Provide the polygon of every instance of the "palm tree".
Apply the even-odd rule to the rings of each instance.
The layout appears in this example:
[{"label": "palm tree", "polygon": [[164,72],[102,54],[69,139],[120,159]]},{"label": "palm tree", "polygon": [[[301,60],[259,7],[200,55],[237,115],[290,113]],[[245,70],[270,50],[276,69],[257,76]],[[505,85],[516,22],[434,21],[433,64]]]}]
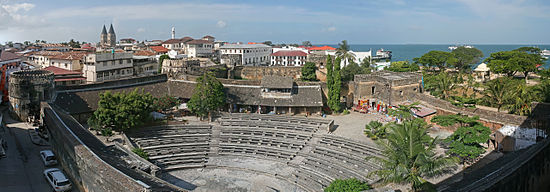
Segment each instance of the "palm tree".
[{"label": "palm tree", "polygon": [[516,93],[513,99],[511,99],[515,102],[511,102],[511,104],[509,108],[511,113],[518,115],[527,115],[531,113],[531,102],[535,101],[536,100],[541,100],[540,96],[543,92],[542,87],[535,86],[533,87],[529,87],[525,84],[523,83],[518,86],[514,92]]},{"label": "palm tree", "polygon": [[373,160],[381,165],[381,169],[369,173],[369,177],[376,176],[380,178],[382,183],[406,183],[411,184],[414,191],[420,190],[423,185],[427,184],[426,178],[430,178],[449,173],[455,169],[458,159],[441,155],[436,155],[434,151],[438,138],[431,138],[427,133],[427,125],[422,119],[406,120],[401,124],[391,124],[388,128],[388,132],[386,135],[387,140],[384,141],[380,140],[376,141],[383,151],[383,157],[371,156],[366,160]]},{"label": "palm tree", "polygon": [[453,92],[454,94],[454,89],[456,88],[458,81],[457,77],[449,74],[445,72],[441,72],[436,76],[436,80],[434,86],[436,92],[441,93],[442,99],[447,99]]},{"label": "palm tree", "polygon": [[516,91],[512,89],[515,85],[511,78],[506,77],[502,77],[488,82],[486,84],[483,97],[486,102],[494,106],[497,106],[497,112],[504,106],[512,103],[517,96]]},{"label": "palm tree", "polygon": [[349,63],[355,61],[355,56],[354,54],[350,52],[350,48],[346,40],[343,40],[342,43],[339,43],[339,47],[336,52],[336,55],[341,58],[344,62],[348,62]]}]

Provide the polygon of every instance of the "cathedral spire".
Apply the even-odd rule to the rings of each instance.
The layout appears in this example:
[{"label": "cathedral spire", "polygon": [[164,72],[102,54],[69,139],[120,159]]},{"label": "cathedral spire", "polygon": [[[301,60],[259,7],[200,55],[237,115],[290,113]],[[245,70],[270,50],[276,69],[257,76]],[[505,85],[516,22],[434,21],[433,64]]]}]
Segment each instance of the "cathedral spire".
[{"label": "cathedral spire", "polygon": [[112,23],[110,26],[109,33],[110,34],[114,34],[115,33],[113,27]]},{"label": "cathedral spire", "polygon": [[103,25],[103,28],[101,34],[107,34],[105,25]]}]

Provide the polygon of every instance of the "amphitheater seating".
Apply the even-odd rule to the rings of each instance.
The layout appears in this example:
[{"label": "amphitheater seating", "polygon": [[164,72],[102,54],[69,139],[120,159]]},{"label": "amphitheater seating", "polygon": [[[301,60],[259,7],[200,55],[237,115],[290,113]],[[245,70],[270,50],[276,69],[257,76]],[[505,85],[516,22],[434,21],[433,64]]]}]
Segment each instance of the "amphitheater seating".
[{"label": "amphitheater seating", "polygon": [[301,166],[294,166],[295,170],[293,174],[295,178],[295,182],[305,188],[310,189],[314,191],[321,191],[329,185],[331,184],[332,178],[327,178],[325,174],[322,174],[314,170],[309,167]]},{"label": "amphitheater seating", "polygon": [[256,114],[233,113],[231,114],[225,115],[220,118],[222,120],[247,120],[269,122],[284,122],[293,124],[310,125],[315,125],[325,127],[331,124],[332,120],[321,119],[313,118],[309,118],[293,116],[276,115]]},{"label": "amphitheater seating", "polygon": [[189,168],[204,167],[208,160],[208,156],[210,149],[211,125],[173,125],[171,126],[164,126],[150,127],[144,130],[130,134],[134,143],[135,143],[149,155],[149,160],[166,170]]},{"label": "amphitheater seating", "polygon": [[221,127],[222,126],[229,127],[238,127],[261,128],[267,128],[283,130],[301,131],[306,132],[314,132],[318,130],[320,128],[319,125],[303,124],[295,123],[281,122],[277,122],[257,120],[237,120],[231,119],[229,120],[224,120],[220,122]]}]

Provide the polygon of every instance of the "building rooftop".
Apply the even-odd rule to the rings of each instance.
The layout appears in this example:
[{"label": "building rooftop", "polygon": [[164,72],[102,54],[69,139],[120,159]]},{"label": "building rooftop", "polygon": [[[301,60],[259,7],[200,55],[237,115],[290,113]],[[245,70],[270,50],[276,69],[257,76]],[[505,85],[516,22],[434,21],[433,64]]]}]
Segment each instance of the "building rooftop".
[{"label": "building rooftop", "polygon": [[318,47],[315,46],[311,47],[305,48],[311,51],[324,51],[326,50],[333,51],[337,49],[329,46],[324,46]]},{"label": "building rooftop", "polygon": [[157,52],[163,53],[168,52],[168,49],[162,46],[152,46],[150,47],[152,51]]},{"label": "building rooftop", "polygon": [[220,47],[222,49],[228,49],[226,48],[235,49],[241,49],[258,48],[271,48],[270,46],[263,44],[226,44]]},{"label": "building rooftop", "polygon": [[1,51],[0,54],[0,61],[6,61],[18,59],[20,58],[20,56],[14,53],[5,51]]},{"label": "building rooftop", "polygon": [[212,44],[212,42],[210,41],[204,40],[200,40],[196,39],[198,40],[192,40],[185,43],[188,44]]},{"label": "building rooftop", "polygon": [[303,52],[304,51],[294,50],[280,50],[282,51],[278,51],[270,55],[273,56],[307,56],[307,53]]},{"label": "building rooftop", "polygon": [[81,72],[77,71],[68,70],[53,66],[49,66],[43,69],[49,71],[50,71],[54,73],[54,75],[78,75],[82,74]]},{"label": "building rooftop", "polygon": [[390,81],[409,80],[420,80],[420,79],[422,75],[417,73],[407,72],[395,72],[383,70],[381,71],[377,71],[370,74],[365,74],[355,75],[356,79],[360,78],[357,80],[362,81],[362,77],[377,77]]},{"label": "building rooftop", "polygon": [[293,87],[293,79],[290,77],[278,76],[270,75],[266,75],[265,77],[264,75],[261,81],[261,87],[264,88],[278,88],[289,89]]},{"label": "building rooftop", "polygon": [[135,52],[134,51],[134,56],[154,56],[155,54],[154,52],[145,50],[140,50]]}]

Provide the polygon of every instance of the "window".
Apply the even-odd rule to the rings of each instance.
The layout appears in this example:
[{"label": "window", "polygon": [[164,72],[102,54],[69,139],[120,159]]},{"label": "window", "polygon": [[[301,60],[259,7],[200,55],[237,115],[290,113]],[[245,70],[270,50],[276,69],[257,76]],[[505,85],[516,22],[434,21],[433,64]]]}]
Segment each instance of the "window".
[{"label": "window", "polygon": [[399,95],[402,96],[403,96],[403,91],[399,91]]},{"label": "window", "polygon": [[122,64],[123,62],[123,60],[119,60],[119,64]]},{"label": "window", "polygon": [[371,94],[374,95],[375,93],[375,86],[372,86],[371,89]]},{"label": "window", "polygon": [[64,66],[66,69],[68,66],[68,64],[65,63]]}]

